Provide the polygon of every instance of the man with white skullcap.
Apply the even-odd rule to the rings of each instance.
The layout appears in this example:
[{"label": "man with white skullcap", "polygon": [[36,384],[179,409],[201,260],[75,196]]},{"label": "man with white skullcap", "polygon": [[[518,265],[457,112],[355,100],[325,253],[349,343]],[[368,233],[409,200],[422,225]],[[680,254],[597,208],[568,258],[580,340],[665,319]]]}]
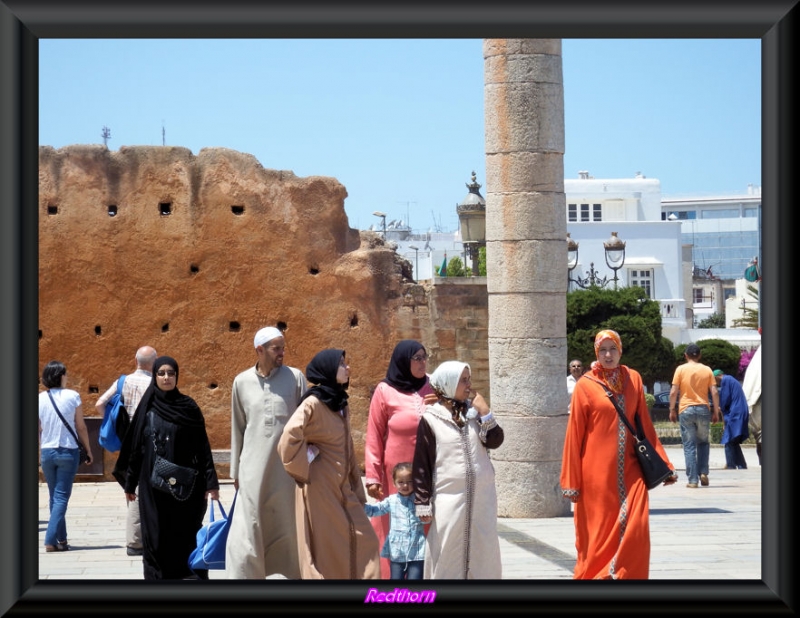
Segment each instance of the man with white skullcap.
[{"label": "man with white skullcap", "polygon": [[298,369],[284,365],[285,339],[282,331],[274,327],[264,327],[255,334],[254,343],[258,363],[236,375],[232,386],[230,475],[238,492],[226,549],[226,570],[230,579],[262,579],[278,573],[289,579],[300,579],[294,507],[295,481],[287,474],[277,451],[277,445],[287,420],[296,409],[307,384],[303,373]]}]

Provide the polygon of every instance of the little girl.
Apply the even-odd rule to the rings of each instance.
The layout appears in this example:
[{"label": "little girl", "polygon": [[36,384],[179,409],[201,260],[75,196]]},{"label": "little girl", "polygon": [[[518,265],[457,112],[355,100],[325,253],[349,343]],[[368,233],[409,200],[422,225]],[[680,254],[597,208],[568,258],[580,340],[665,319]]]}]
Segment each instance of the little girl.
[{"label": "little girl", "polygon": [[425,544],[424,525],[415,513],[411,462],[401,462],[394,467],[392,473],[394,483],[398,491],[377,504],[365,504],[366,514],[370,517],[382,516],[390,512],[390,529],[380,555],[390,560],[390,569],[391,579],[423,579],[423,573]]}]

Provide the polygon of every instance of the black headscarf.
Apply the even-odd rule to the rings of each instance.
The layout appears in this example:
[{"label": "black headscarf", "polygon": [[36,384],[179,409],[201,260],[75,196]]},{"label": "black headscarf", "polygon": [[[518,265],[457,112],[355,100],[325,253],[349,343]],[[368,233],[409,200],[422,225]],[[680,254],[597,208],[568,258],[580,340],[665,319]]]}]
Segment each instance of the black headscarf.
[{"label": "black headscarf", "polygon": [[[153,367],[151,382],[142,397],[136,409],[130,426],[124,437],[118,458],[112,474],[124,488],[131,454],[136,449],[140,449],[147,420],[147,412],[152,409],[162,418],[177,425],[192,427],[203,427],[205,423],[201,410],[194,400],[190,397],[181,393],[177,387],[179,375],[179,368],[177,362],[172,357],[166,356],[157,357]],[[170,391],[163,391],[157,385],[156,373],[164,364],[173,367],[176,373],[175,378],[176,387]]]},{"label": "black headscarf", "polygon": [[347,405],[348,397],[346,390],[349,383],[339,384],[336,379],[340,363],[345,355],[345,351],[340,349],[326,349],[317,353],[306,367],[306,377],[309,382],[315,385],[307,389],[301,398],[301,402],[311,395],[315,396],[333,411],[338,412]]},{"label": "black headscarf", "polygon": [[411,372],[411,357],[421,350],[425,352],[424,346],[416,340],[406,339],[400,341],[395,347],[392,354],[386,376],[383,381],[401,392],[408,393],[418,392],[427,382],[427,375],[420,378],[415,377]]},{"label": "black headscarf", "polygon": [[[181,393],[177,386],[179,375],[179,366],[173,357],[165,356],[158,357],[154,364],[151,384],[145,392],[137,409],[142,408],[146,411],[152,408],[159,416],[172,423],[183,426],[191,426],[200,427],[204,426],[204,419],[200,409],[194,400],[190,397]],[[175,388],[169,391],[163,391],[158,386],[156,375],[159,369],[166,364],[175,369]]]}]

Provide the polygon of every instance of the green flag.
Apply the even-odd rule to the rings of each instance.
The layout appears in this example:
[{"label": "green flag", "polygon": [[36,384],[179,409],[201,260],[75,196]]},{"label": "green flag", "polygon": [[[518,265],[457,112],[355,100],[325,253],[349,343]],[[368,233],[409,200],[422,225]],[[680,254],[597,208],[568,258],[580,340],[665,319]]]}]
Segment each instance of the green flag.
[{"label": "green flag", "polygon": [[442,277],[446,277],[447,275],[447,260],[446,253],[445,253],[443,261],[439,271],[439,276]]}]

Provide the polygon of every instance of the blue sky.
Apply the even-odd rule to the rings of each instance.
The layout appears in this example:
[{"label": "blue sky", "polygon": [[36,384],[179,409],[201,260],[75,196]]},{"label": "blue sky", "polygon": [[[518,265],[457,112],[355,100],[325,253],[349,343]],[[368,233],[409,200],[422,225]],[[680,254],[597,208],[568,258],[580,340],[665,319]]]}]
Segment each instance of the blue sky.
[{"label": "blue sky", "polygon": [[[299,176],[333,176],[347,188],[345,207],[352,228],[381,223],[374,210],[409,222],[415,231],[457,229],[456,205],[465,197],[473,169],[485,195],[485,171],[482,39],[40,39],[39,44],[39,143],[57,148],[73,144],[100,144],[104,125],[110,129],[109,147],[163,144],[186,147],[196,154],[204,147],[224,147],[251,154],[266,168],[292,171]],[[660,180],[664,197],[745,193],[749,184],[761,186],[761,39],[563,39],[562,44],[565,117],[564,178],[577,178],[581,169],[598,178],[633,178],[637,172]]]}]

